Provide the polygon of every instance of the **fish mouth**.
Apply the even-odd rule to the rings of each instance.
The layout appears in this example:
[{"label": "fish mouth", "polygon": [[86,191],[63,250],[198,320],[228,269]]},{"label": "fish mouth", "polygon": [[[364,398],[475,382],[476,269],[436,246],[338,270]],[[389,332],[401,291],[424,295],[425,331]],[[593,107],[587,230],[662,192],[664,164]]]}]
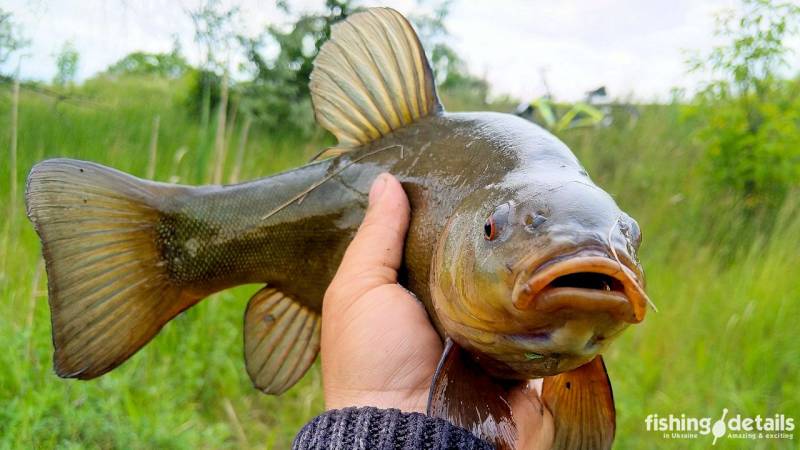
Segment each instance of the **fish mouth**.
[{"label": "fish mouth", "polygon": [[619,319],[631,323],[637,323],[643,320],[649,300],[643,288],[640,275],[617,259],[612,259],[607,256],[598,256],[595,251],[588,254],[567,255],[551,259],[543,264],[527,277],[516,284],[512,294],[514,306],[521,310],[533,309],[543,312],[554,312],[567,309],[589,312],[606,312]]}]

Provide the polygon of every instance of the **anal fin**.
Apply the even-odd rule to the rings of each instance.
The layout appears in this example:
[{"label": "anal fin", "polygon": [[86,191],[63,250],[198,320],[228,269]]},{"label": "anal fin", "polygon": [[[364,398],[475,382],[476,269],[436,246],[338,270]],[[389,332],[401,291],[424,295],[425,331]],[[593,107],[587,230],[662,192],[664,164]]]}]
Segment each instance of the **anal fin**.
[{"label": "anal fin", "polygon": [[256,293],[249,301],[244,320],[244,347],[247,371],[256,388],[268,394],[281,394],[297,382],[314,362],[320,346],[320,315],[280,291],[270,287],[265,287]]},{"label": "anal fin", "polygon": [[542,398],[552,414],[555,422],[555,432],[554,449],[588,449],[595,450],[611,448],[614,438],[616,424],[614,400],[611,385],[601,356],[598,356],[590,362],[574,370],[543,379]]},{"label": "anal fin", "polygon": [[428,404],[428,415],[444,419],[471,432],[475,435],[494,444],[498,450],[512,450],[516,441],[517,433],[508,399],[509,395],[509,388],[490,376],[471,358],[469,354],[448,338],[445,343],[445,348],[431,386]]}]

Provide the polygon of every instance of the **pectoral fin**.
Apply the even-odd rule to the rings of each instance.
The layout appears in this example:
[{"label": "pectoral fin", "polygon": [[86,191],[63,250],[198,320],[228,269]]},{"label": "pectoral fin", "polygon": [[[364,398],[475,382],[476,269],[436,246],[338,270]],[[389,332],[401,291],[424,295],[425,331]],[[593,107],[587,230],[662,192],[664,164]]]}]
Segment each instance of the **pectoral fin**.
[{"label": "pectoral fin", "polygon": [[280,394],[296,383],[313,363],[319,350],[321,329],[319,315],[278,290],[267,287],[258,292],[251,298],[245,314],[244,335],[244,346],[247,371],[256,388],[268,394]]},{"label": "pectoral fin", "polygon": [[542,398],[554,417],[555,431],[554,449],[610,449],[614,438],[616,421],[612,388],[601,356],[597,356],[594,360],[572,371],[545,378],[543,383]]},{"label": "pectoral fin", "polygon": [[464,351],[448,337],[445,343],[445,348],[431,386],[428,404],[428,415],[444,419],[470,431],[475,435],[494,444],[498,450],[513,449],[517,433],[508,400],[509,388],[491,377]]}]

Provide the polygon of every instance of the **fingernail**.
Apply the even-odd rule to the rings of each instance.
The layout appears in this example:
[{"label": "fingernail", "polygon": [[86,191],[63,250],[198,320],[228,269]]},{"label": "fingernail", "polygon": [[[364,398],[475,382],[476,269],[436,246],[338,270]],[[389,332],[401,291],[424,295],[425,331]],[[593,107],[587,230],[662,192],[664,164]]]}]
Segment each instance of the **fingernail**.
[{"label": "fingernail", "polygon": [[373,183],[370,190],[369,195],[369,203],[372,204],[378,200],[381,196],[385,189],[387,180],[387,174],[383,173],[378,176]]}]

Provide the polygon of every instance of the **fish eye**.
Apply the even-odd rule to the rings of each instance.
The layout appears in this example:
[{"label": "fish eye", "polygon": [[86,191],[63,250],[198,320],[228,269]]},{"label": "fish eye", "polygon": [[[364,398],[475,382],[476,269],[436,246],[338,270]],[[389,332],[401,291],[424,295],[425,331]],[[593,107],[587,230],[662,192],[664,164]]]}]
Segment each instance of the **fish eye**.
[{"label": "fish eye", "polygon": [[508,221],[509,207],[508,203],[498,207],[486,220],[483,226],[484,240],[493,241],[500,235]]},{"label": "fish eye", "polygon": [[491,215],[484,224],[484,238],[487,240],[494,240],[496,236],[496,223]]}]

